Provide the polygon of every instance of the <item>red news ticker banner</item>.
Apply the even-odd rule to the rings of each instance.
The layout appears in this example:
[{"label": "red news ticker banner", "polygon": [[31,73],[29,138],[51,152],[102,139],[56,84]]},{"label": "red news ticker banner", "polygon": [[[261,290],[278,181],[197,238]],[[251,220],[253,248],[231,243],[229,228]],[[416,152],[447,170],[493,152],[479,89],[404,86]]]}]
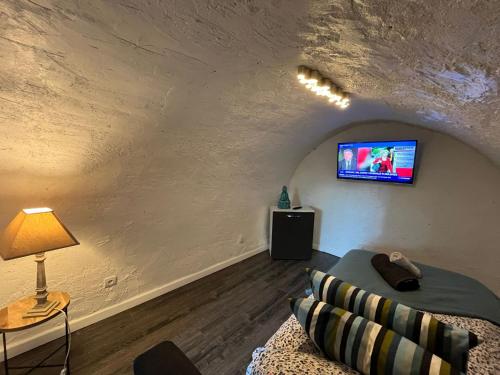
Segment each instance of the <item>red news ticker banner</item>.
[{"label": "red news ticker banner", "polygon": [[396,168],[396,171],[395,171],[399,177],[411,177],[413,173],[413,168]]}]

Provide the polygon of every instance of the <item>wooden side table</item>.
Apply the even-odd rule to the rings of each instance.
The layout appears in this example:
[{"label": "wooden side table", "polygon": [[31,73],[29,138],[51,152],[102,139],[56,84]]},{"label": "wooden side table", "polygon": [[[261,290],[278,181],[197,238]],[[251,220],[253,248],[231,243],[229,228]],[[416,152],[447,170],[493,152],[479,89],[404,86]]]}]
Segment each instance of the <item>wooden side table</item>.
[{"label": "wooden side table", "polygon": [[[19,367],[9,367],[7,355],[6,334],[10,332],[16,332],[31,328],[46,322],[61,314],[59,310],[63,310],[67,315],[67,310],[70,303],[70,297],[68,293],[62,292],[49,292],[48,300],[58,302],[57,309],[52,312],[46,317],[23,318],[23,314],[33,306],[36,302],[34,296],[22,299],[15,302],[0,310],[0,331],[3,337],[4,363],[5,375],[9,375],[9,370],[29,369],[32,370],[36,368],[51,367],[61,367],[65,364],[44,365],[44,363],[61,349],[65,346],[67,354],[69,347],[69,330],[68,323],[65,319],[65,344],[61,345],[49,355],[33,367],[17,366]],[[68,357],[67,370],[67,374],[70,374],[69,358]]]}]

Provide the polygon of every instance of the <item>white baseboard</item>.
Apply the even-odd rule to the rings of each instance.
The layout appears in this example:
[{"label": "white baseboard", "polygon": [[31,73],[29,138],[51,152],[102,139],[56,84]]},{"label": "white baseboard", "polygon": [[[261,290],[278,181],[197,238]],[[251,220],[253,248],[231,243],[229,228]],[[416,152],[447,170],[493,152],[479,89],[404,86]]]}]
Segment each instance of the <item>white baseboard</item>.
[{"label": "white baseboard", "polygon": [[313,243],[313,249],[317,250],[317,251],[332,255],[339,257],[343,256],[341,255],[336,254],[335,250],[333,250],[330,248],[322,247],[320,243]]},{"label": "white baseboard", "polygon": [[[158,287],[132,297],[126,300],[110,306],[90,314],[70,320],[72,333],[73,332],[105,319],[176,289],[197,280],[230,266],[244,260],[268,249],[268,245],[266,244],[247,252],[218,263],[192,274],[183,277]],[[7,347],[8,359],[13,357],[63,336],[64,336],[64,325],[62,324],[39,333],[29,338],[19,340]],[[3,348],[0,348],[0,363],[3,362]]]}]

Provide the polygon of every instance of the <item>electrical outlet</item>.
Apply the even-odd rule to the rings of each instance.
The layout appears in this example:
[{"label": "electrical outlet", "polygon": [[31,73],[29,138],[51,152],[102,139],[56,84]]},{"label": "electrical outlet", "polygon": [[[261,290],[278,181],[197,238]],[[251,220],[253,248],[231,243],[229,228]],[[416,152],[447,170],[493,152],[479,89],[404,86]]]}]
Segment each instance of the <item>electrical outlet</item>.
[{"label": "electrical outlet", "polygon": [[115,275],[108,277],[104,279],[104,288],[109,288],[115,286],[117,283],[117,276]]}]

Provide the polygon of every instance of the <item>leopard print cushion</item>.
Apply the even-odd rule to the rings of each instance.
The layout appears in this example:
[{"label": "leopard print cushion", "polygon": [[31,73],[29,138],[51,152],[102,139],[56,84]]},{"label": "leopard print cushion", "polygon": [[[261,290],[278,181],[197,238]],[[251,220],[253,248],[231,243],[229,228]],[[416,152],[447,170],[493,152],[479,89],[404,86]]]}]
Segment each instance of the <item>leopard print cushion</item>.
[{"label": "leopard print cushion", "polygon": [[247,375],[306,375],[323,375],[327,374],[338,375],[350,374],[355,375],[359,373],[340,363],[331,361],[321,356],[307,353],[298,352],[294,352],[286,350],[275,349],[257,348],[252,355],[253,360],[247,369]]},{"label": "leopard print cushion", "polygon": [[[252,361],[247,369],[246,375],[324,375],[328,374],[337,375],[350,375],[359,373],[340,363],[326,359],[315,346],[304,331],[294,315],[292,315],[268,341],[264,346],[255,350],[252,356]],[[468,375],[495,375],[500,374],[500,327],[484,320],[439,314],[431,314],[437,319],[449,324],[472,331],[481,339],[482,343],[469,351]]]}]

